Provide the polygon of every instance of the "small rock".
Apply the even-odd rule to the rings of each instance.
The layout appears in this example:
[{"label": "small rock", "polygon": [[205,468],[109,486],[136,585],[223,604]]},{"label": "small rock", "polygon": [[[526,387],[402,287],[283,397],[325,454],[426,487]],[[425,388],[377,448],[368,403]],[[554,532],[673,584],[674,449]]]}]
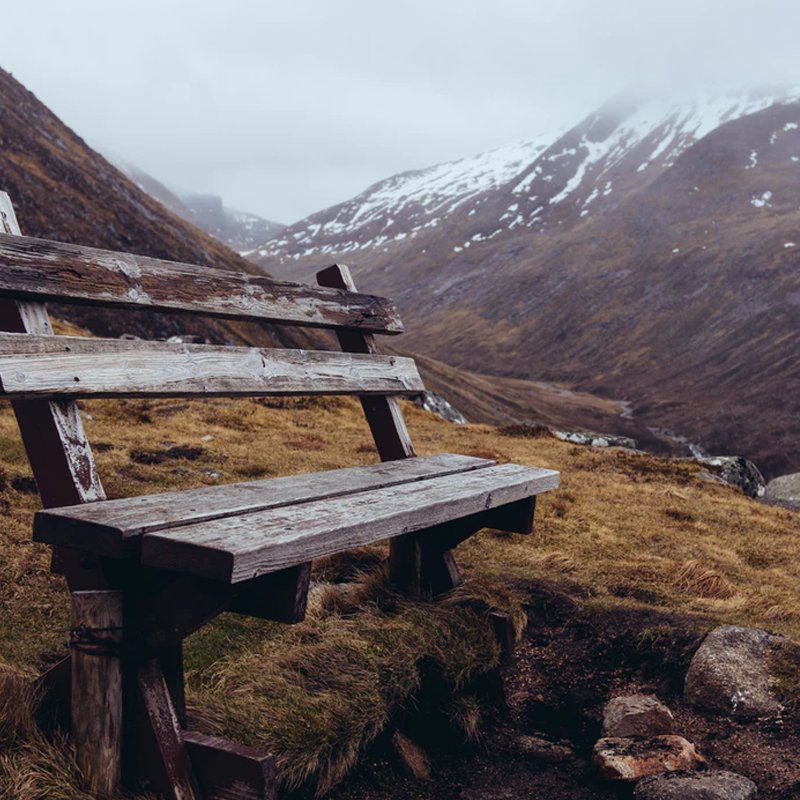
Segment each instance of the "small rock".
[{"label": "small rock", "polygon": [[752,462],[742,457],[730,456],[719,456],[698,459],[700,463],[719,468],[721,477],[729,484],[739,487],[746,496],[753,498],[759,498],[764,496],[766,488],[766,483],[757,466]]},{"label": "small rock", "polygon": [[214,437],[209,434],[202,437],[201,436],[201,441],[207,442],[209,441],[213,441]]},{"label": "small rock", "polygon": [[782,707],[771,691],[772,683],[767,664],[771,646],[791,641],[757,629],[726,625],[717,628],[708,635],[692,659],[684,684],[684,698],[691,706],[734,717],[751,718],[774,715],[780,712]]},{"label": "small rock", "polygon": [[394,753],[404,771],[416,779],[423,780],[430,778],[430,765],[428,757],[422,749],[397,729],[392,736],[391,742]]},{"label": "small rock", "polygon": [[570,747],[560,743],[555,743],[540,737],[528,735],[522,735],[515,738],[513,745],[520,754],[534,761],[550,764],[563,763],[570,760],[574,757],[574,752]]},{"label": "small rock", "polygon": [[190,334],[173,335],[165,340],[169,343],[205,344],[207,343],[207,339],[202,336]]},{"label": "small rock", "polygon": [[213,478],[220,478],[224,477],[222,472],[209,468],[202,468],[198,470],[201,473]]},{"label": "small rock", "polygon": [[781,476],[772,480],[767,484],[764,499],[769,502],[786,507],[792,510],[800,511],[800,473],[795,473]]},{"label": "small rock", "polygon": [[705,764],[705,760],[697,753],[692,743],[682,737],[673,735],[664,735],[647,739],[635,738],[604,738],[599,740],[594,747],[592,762],[606,780],[633,782],[647,776],[667,771],[696,769]]},{"label": "small rock", "polygon": [[652,695],[635,695],[615,697],[606,704],[604,711],[603,736],[616,738],[625,737],[650,737],[675,733],[674,717],[669,708]]},{"label": "small rock", "polygon": [[697,773],[687,772],[672,772],[646,777],[637,784],[634,793],[635,800],[751,800],[757,795],[757,785],[750,780],[735,773],[720,770]]}]

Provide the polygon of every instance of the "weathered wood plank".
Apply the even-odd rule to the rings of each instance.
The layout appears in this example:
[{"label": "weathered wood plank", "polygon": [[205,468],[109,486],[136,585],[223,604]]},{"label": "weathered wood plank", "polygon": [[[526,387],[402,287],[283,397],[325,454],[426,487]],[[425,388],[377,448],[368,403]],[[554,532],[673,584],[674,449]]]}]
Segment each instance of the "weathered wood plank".
[{"label": "weathered wood plank", "polygon": [[72,661],[71,680],[72,702],[72,739],[75,745],[77,762],[84,776],[88,791],[101,796],[113,795],[119,787],[121,775],[122,739],[122,670],[120,656],[123,618],[122,593],[113,591],[83,591],[72,593]]},{"label": "weathered wood plank", "polygon": [[463,473],[286,507],[148,534],[142,537],[142,564],[187,572],[234,583],[327,555],[471,515],[556,488],[559,477],[557,472],[509,464]]},{"label": "weathered wood plank", "polygon": [[342,495],[488,467],[494,463],[489,460],[450,454],[440,454],[395,462],[218,486],[59,508],[37,512],[34,522],[34,541],[70,546],[113,557],[137,554],[138,539],[144,534],[180,525],[197,523]]},{"label": "weathered wood plank", "polygon": [[412,359],[390,356],[345,354],[336,352],[228,347],[72,337],[33,337],[23,334],[0,334],[0,379],[3,393],[10,398],[119,397],[131,396],[176,397],[196,395],[224,396],[415,393],[423,386]]},{"label": "weathered wood plank", "polygon": [[[382,462],[412,457],[416,454],[397,400],[391,397],[361,397],[361,403]],[[336,332],[342,351],[353,353],[378,354],[378,349],[373,335],[359,331],[341,329]],[[353,292],[357,291],[355,284],[347,265],[334,265],[317,273],[317,281],[322,286]]]},{"label": "weathered wood plank", "polygon": [[197,733],[185,731],[184,738],[202,793],[204,800],[277,800],[277,782],[274,758],[264,751]]},{"label": "weathered wood plank", "polygon": [[344,327],[389,334],[401,333],[403,328],[394,304],[385,298],[315,287],[263,277],[26,237],[7,236],[0,232],[0,294],[30,299],[133,308],[146,308],[211,315],[215,317],[257,320],[312,327]]}]

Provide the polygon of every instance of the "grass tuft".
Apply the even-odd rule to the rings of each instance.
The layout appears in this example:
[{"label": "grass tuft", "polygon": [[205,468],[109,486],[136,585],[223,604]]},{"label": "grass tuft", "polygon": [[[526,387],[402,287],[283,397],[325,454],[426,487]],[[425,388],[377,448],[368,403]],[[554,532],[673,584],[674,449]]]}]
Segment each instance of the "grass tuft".
[{"label": "grass tuft", "polygon": [[675,583],[685,592],[698,597],[714,599],[729,599],[737,593],[735,586],[717,571],[706,567],[696,560],[687,560],[679,570]]}]

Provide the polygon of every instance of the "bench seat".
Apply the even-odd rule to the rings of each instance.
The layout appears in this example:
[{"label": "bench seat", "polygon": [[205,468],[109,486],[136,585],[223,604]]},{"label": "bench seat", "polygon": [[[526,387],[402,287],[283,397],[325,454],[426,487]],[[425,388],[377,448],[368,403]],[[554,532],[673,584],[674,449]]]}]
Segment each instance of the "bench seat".
[{"label": "bench seat", "polygon": [[55,545],[66,545],[107,556],[140,558],[145,565],[183,572],[229,583],[237,583],[341,551],[468,517],[531,497],[558,486],[558,472],[512,464],[498,465],[489,460],[452,454],[441,454],[340,470],[63,507],[36,512],[34,540]]}]

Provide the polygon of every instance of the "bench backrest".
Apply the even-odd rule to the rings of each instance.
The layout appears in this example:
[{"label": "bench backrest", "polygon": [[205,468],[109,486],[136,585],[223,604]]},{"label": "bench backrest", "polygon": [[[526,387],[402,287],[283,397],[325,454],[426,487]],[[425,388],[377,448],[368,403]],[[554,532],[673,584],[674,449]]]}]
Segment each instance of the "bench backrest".
[{"label": "bench backrest", "polygon": [[[335,266],[320,273],[317,287],[21,236],[9,197],[0,191],[0,397],[11,399],[44,507],[71,505],[105,498],[75,400],[82,397],[348,394],[359,395],[383,461],[415,455],[395,397],[425,390],[412,359],[377,354],[373,333],[398,334],[403,328],[392,301],[356,292],[347,267]],[[44,303],[48,301],[119,308],[147,308],[166,312],[334,329],[345,352],[270,349],[60,336],[54,335]]]}]

